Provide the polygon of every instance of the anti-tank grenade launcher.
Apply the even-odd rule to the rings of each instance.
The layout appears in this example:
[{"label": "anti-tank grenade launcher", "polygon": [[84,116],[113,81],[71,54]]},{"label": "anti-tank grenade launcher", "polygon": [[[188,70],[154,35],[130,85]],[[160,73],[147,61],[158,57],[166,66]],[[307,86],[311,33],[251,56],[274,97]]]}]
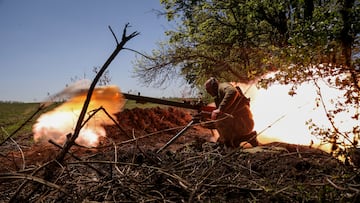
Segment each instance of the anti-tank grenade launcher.
[{"label": "anti-tank grenade launcher", "polygon": [[124,97],[129,100],[133,100],[137,102],[138,103],[152,103],[182,108],[196,110],[197,114],[193,116],[192,120],[179,132],[170,140],[162,147],[156,152],[158,153],[167,147],[171,144],[179,137],[190,127],[194,124],[210,119],[212,111],[216,109],[216,107],[207,105],[201,100],[194,102],[180,102],[160,99],[158,98],[149,97],[137,95],[123,93]]},{"label": "anti-tank grenade launcher", "polygon": [[133,100],[137,103],[143,103],[141,104],[148,103],[152,103],[170,106],[183,108],[188,109],[196,110],[197,112],[193,119],[197,119],[204,120],[209,119],[211,116],[211,112],[216,109],[216,107],[207,105],[200,99],[197,101],[186,101],[182,102],[167,100],[156,98],[137,95],[123,93],[124,97],[129,100]]}]

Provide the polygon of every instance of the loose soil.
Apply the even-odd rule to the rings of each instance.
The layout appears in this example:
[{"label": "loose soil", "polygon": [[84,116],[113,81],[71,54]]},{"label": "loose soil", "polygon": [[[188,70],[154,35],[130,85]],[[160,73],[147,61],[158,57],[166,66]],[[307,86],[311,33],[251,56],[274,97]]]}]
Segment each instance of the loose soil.
[{"label": "loose soil", "polygon": [[242,147],[230,150],[213,141],[212,131],[199,123],[190,127],[170,146],[158,153],[157,151],[175,135],[191,122],[194,112],[176,108],[156,108],[126,110],[116,115],[120,125],[106,126],[107,138],[103,138],[98,148],[86,148],[79,146],[73,146],[62,164],[53,161],[61,149],[50,143],[32,143],[32,134],[19,135],[0,146],[0,202],[359,202],[360,176],[356,168],[346,165],[325,152],[304,146],[281,143],[273,143],[256,147]]}]

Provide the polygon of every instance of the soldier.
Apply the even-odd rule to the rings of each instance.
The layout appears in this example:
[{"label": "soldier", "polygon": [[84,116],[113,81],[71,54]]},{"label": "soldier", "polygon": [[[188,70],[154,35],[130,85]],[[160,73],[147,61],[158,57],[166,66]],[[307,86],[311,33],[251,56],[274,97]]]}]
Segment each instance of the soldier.
[{"label": "soldier", "polygon": [[206,91],[213,97],[216,105],[216,109],[212,111],[211,118],[214,120],[219,119],[215,124],[220,136],[218,140],[220,143],[224,143],[226,147],[234,148],[239,147],[241,142],[249,142],[252,146],[256,146],[259,144],[256,135],[256,131],[253,131],[254,126],[254,122],[251,110],[250,109],[249,99],[244,95],[239,87],[235,87],[229,83],[220,83],[214,78],[212,77],[206,81],[205,84]]}]

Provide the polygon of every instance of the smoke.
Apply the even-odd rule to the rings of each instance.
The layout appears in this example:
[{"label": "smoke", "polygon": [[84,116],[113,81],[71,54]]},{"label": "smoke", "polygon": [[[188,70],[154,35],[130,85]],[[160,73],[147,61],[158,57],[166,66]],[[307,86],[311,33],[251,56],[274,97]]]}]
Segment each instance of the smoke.
[{"label": "smoke", "polygon": [[65,101],[79,94],[86,93],[88,90],[91,84],[91,81],[86,79],[82,80],[80,80],[75,82],[75,83],[69,85],[61,91],[55,94],[48,96],[45,100],[41,105],[45,106],[45,107],[50,105],[54,102],[59,101]]}]

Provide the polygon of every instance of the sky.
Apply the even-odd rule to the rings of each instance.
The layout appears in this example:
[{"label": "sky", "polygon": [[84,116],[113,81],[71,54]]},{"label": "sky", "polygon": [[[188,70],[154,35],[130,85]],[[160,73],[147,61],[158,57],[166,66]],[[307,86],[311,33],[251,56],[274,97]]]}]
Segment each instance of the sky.
[{"label": "sky", "polygon": [[[172,28],[163,16],[159,16],[155,11],[163,8],[158,0],[34,0],[0,0],[0,101],[41,102],[50,95],[55,94],[60,91],[77,78],[93,79],[95,75],[92,71],[93,67],[101,67],[116,47],[116,42],[108,27],[110,25],[120,41],[125,24],[129,22],[130,26],[127,30],[128,35],[135,31],[141,33],[124,46],[137,51],[149,53],[157,47],[156,43],[165,40],[165,31]],[[181,87],[175,82],[169,87],[157,88],[144,86],[139,79],[134,77],[133,66],[137,54],[123,49],[108,68],[111,79],[111,84],[118,86],[122,92],[140,92],[143,96],[164,97],[180,96]]]}]

